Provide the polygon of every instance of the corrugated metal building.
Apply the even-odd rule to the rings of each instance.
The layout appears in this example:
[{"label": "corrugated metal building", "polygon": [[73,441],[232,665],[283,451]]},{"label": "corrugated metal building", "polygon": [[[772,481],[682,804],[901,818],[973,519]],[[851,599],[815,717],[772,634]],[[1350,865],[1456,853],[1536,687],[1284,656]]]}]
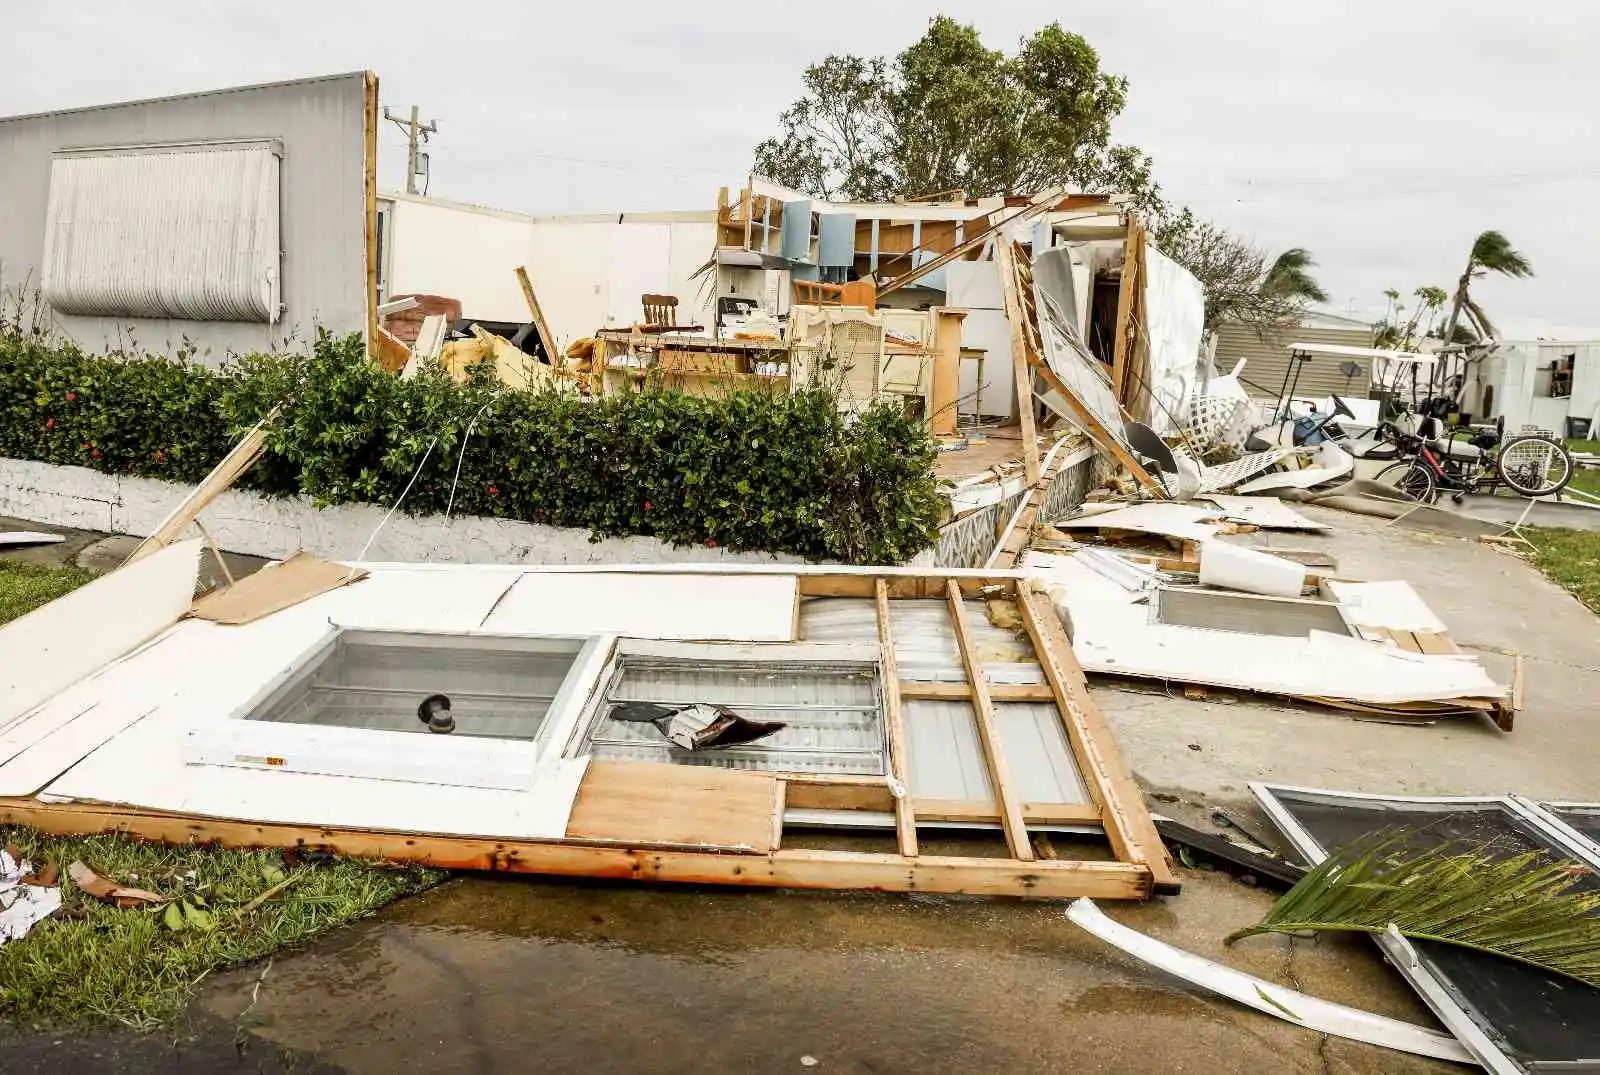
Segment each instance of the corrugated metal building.
[{"label": "corrugated metal building", "polygon": [[0,119],[0,291],[11,309],[20,291],[41,298],[59,329],[88,349],[125,346],[170,353],[189,342],[212,359],[313,337],[318,326],[340,334],[367,330],[370,304],[369,244],[376,241],[368,222],[374,195],[376,76],[356,73]]},{"label": "corrugated metal building", "polygon": [[[1284,331],[1277,339],[1264,341],[1250,329],[1238,323],[1223,323],[1217,330],[1218,342],[1214,362],[1218,372],[1229,372],[1241,357],[1247,361],[1241,376],[1247,390],[1255,397],[1266,399],[1276,398],[1283,388],[1292,344],[1297,342],[1371,348],[1376,334],[1371,323],[1346,317],[1308,310],[1299,325]],[[1334,394],[1366,398],[1373,382],[1370,357],[1314,356],[1302,367],[1294,392],[1298,397],[1321,398]]]}]

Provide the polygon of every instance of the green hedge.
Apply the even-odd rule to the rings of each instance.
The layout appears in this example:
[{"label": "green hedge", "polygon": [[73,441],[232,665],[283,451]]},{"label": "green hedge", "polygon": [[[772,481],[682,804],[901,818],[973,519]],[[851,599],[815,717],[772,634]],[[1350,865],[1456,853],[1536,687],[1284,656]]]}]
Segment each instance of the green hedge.
[{"label": "green hedge", "polygon": [[0,455],[189,483],[197,482],[255,420],[281,403],[263,458],[241,484],[271,495],[305,493],[323,505],[353,502],[392,504],[417,473],[403,510],[419,514],[444,513],[459,466],[454,512],[589,529],[592,537],[650,535],[668,542],[788,553],[860,563],[899,563],[936,541],[940,502],[932,472],[934,448],[920,421],[885,405],[846,420],[826,393],[739,392],[718,400],[653,389],[589,402],[567,393],[504,391],[483,375],[461,385],[436,368],[404,382],[367,362],[359,338],[320,338],[309,354],[251,355],[216,370],[165,358],[92,355],[34,333],[0,333]]}]

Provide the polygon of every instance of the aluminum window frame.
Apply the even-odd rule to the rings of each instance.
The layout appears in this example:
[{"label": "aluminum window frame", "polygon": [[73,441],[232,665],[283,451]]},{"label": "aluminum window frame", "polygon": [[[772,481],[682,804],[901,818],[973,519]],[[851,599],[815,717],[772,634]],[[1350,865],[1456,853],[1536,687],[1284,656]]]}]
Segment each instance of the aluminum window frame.
[{"label": "aluminum window frame", "polygon": [[[1529,825],[1600,874],[1600,848],[1530,800],[1513,795],[1457,796],[1413,796],[1373,794],[1249,781],[1248,788],[1271,821],[1312,867],[1327,859],[1329,853],[1278,798],[1278,794],[1326,799],[1329,805],[1391,803],[1436,806],[1442,810],[1497,807]],[[1409,940],[1391,927],[1390,931],[1373,938],[1390,961],[1446,1027],[1495,1075],[1523,1075],[1528,1070],[1495,1044],[1459,1002],[1443,978],[1426,966]]]}]

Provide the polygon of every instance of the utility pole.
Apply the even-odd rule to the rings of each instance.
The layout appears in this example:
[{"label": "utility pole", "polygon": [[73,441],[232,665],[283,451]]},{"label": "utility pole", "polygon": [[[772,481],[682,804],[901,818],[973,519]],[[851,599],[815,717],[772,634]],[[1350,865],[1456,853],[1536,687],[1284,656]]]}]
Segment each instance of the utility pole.
[{"label": "utility pole", "polygon": [[416,180],[419,175],[427,175],[429,170],[427,154],[420,151],[420,144],[425,144],[431,134],[437,133],[436,121],[420,122],[418,106],[412,105],[410,109],[409,119],[394,115],[388,107],[384,108],[383,118],[394,123],[408,136],[408,156],[406,186],[406,194],[417,194]]}]

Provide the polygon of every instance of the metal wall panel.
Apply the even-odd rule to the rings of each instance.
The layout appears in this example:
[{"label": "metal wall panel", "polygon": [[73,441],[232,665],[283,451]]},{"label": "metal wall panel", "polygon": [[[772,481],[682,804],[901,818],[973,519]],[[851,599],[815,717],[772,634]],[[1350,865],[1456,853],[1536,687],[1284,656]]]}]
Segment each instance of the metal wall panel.
[{"label": "metal wall panel", "polygon": [[218,364],[230,353],[307,344],[320,326],[338,334],[365,331],[367,311],[365,228],[365,75],[356,73],[12,118],[0,118],[0,290],[9,306],[18,291],[38,289],[43,272],[52,162],[62,150],[224,140],[273,140],[284,147],[280,175],[282,275],[280,293],[284,309],[276,322],[55,314],[56,325],[88,350],[130,346],[170,354],[192,341],[202,359]]}]

